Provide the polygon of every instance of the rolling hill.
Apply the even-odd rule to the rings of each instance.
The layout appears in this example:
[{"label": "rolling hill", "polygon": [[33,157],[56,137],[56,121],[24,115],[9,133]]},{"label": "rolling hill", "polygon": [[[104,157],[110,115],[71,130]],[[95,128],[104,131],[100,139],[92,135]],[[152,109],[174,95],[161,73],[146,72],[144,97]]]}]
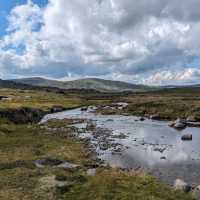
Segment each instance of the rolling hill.
[{"label": "rolling hill", "polygon": [[129,83],[124,82],[107,80],[94,78],[82,79],[71,81],[59,81],[46,79],[38,77],[34,77],[32,78],[28,78],[11,80],[17,83],[20,83],[28,85],[46,87],[51,87],[63,89],[88,89],[100,91],[105,92],[111,92],[130,91],[144,91],[149,90],[152,88],[147,86],[141,85],[137,85]]}]

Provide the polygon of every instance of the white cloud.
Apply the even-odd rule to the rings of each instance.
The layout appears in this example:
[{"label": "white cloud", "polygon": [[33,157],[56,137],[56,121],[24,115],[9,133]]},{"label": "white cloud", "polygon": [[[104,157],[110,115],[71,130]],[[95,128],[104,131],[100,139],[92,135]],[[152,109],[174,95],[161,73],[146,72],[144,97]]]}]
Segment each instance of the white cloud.
[{"label": "white cloud", "polygon": [[172,71],[168,70],[159,72],[143,80],[145,84],[156,85],[165,85],[170,83],[171,84],[183,84],[181,83],[194,84],[198,79],[199,81],[200,75],[200,69],[192,68],[187,68],[189,69],[185,69],[178,71]]},{"label": "white cloud", "polygon": [[[156,83],[167,83],[171,81],[185,82],[188,78],[180,78],[179,73],[189,74],[190,69],[183,66],[188,66],[198,58],[200,54],[200,43],[198,38],[200,30],[200,15],[198,10],[200,3],[198,0],[183,0],[180,6],[180,1],[176,0],[163,1],[157,0],[142,0],[138,1],[132,0],[76,0],[72,1],[68,0],[49,0],[47,7],[41,8],[29,0],[25,5],[16,6],[11,12],[8,18],[9,22],[8,32],[0,41],[0,66],[1,74],[4,78],[11,74],[15,76],[26,75],[34,75],[49,76],[57,78],[72,77],[84,77],[91,76],[108,77],[114,79],[127,80],[133,82],[146,82],[154,84]],[[196,76],[190,75],[196,81],[200,80]]]}]

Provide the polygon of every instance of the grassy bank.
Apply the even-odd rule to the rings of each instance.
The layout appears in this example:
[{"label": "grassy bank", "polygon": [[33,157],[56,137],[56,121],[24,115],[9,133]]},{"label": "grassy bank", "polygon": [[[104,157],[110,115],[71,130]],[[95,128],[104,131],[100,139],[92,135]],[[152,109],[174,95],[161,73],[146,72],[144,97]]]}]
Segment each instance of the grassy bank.
[{"label": "grassy bank", "polygon": [[1,89],[0,91],[0,95],[8,97],[8,99],[2,100],[0,102],[0,109],[5,108],[13,108],[28,107],[33,108],[42,109],[45,111],[49,111],[52,107],[53,106],[63,106],[67,108],[75,107],[80,105],[83,103],[80,98],[71,96],[70,97],[66,95],[52,92],[31,90],[25,90],[15,89],[17,90],[9,89]]},{"label": "grassy bank", "polygon": [[123,95],[117,98],[113,98],[113,102],[127,102],[129,103],[128,107],[122,110],[105,108],[100,107],[98,111],[99,113],[108,114],[127,114],[139,116],[145,116],[149,117],[151,115],[156,115],[160,117],[160,119],[169,120],[173,120],[179,117],[183,118],[187,118],[189,116],[193,116],[198,121],[200,121],[200,93],[199,89],[189,89],[185,90],[181,89],[177,89],[175,90],[169,90],[157,92],[145,93],[131,94],[123,96]]},{"label": "grassy bank", "polygon": [[[0,199],[5,200],[19,200],[46,199],[50,200],[65,199],[101,199],[146,199],[150,200],[165,199],[173,200],[178,199],[188,200],[193,198],[188,195],[175,191],[159,182],[153,178],[140,173],[126,172],[116,169],[112,169],[98,168],[96,176],[88,176],[86,172],[89,167],[95,164],[94,156],[88,149],[86,144],[82,141],[68,136],[71,129],[62,129],[65,133],[59,134],[58,128],[56,132],[53,124],[48,125],[49,129],[35,125],[15,125],[3,120],[0,127]],[[81,166],[75,170],[65,170],[52,167],[38,168],[34,165],[34,161],[43,157],[54,158],[64,160]],[[56,180],[68,181],[67,186],[59,188],[54,184]],[[64,122],[66,128],[67,121]]]}]

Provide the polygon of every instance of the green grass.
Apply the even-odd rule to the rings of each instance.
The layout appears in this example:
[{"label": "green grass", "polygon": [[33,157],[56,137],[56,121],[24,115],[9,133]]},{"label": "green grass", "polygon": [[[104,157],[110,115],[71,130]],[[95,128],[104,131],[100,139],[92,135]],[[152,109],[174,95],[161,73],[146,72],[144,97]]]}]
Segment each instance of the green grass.
[{"label": "green grass", "polygon": [[[132,94],[125,96],[119,96],[118,98],[113,98],[112,102],[116,102],[116,99],[119,102],[128,102],[129,104],[127,108],[123,110],[105,108],[105,109],[100,107],[98,110],[99,113],[106,114],[125,114],[140,116],[145,116],[149,117],[151,115],[158,115],[161,119],[168,120],[173,120],[179,118],[177,117],[186,118],[189,116],[194,116],[200,122],[200,92],[193,92],[187,93],[187,89],[185,93],[178,90],[177,94],[174,90],[173,90],[171,92],[163,91],[159,93],[144,93]],[[107,102],[107,103],[108,106],[111,103]]]},{"label": "green grass", "polygon": [[[93,162],[89,155],[90,155],[83,142],[82,142],[77,139],[69,137],[59,137],[50,132],[48,132],[41,128],[37,125],[15,125],[4,120],[0,124],[0,199],[4,200],[17,199],[15,200],[28,199],[35,199],[34,197],[37,193],[36,191],[40,189],[39,186],[39,181],[41,177],[48,176],[58,173],[58,169],[49,168],[45,169],[37,169],[34,164],[35,160],[45,157],[50,157],[58,159],[65,160],[80,165],[81,165],[83,169],[85,165],[92,164]],[[44,198],[47,193],[42,191],[41,198]]]},{"label": "green grass", "polygon": [[71,190],[62,196],[62,199],[68,200],[72,199],[81,200],[93,199],[98,200],[111,200],[109,199],[118,200],[175,200],[181,199],[182,200],[193,199],[188,195],[184,194],[180,192],[176,192],[172,190],[167,186],[163,185],[153,178],[142,174],[133,173],[127,172],[123,172],[118,169],[111,169],[109,170],[100,170],[95,177],[88,178],[88,181],[83,184],[78,184],[71,188]]},{"label": "green grass", "polygon": [[[87,150],[87,146],[81,141],[67,136],[71,129],[66,129],[65,135],[59,134],[61,127],[67,127],[67,124],[72,124],[72,120],[64,120],[57,123],[54,120],[41,127],[37,125],[16,125],[1,119],[0,124],[0,199],[5,200],[41,200],[45,199],[52,200],[64,199],[85,200],[123,199],[126,200],[130,199],[165,200],[173,200],[177,199],[188,200],[194,199],[191,196],[175,191],[154,179],[141,173],[136,173],[124,172],[118,169],[110,169],[98,168],[96,177],[90,177],[86,175],[87,168],[86,166],[94,164],[93,155]],[[80,165],[80,169],[73,171],[67,171],[49,167],[42,169],[36,168],[32,161],[45,157],[50,157],[68,161]],[[50,180],[54,176],[59,180],[66,180],[70,182],[70,187],[58,189],[55,185],[51,187],[51,181],[44,182],[40,180]],[[50,128],[57,128],[56,135]]]},{"label": "green grass", "polygon": [[71,97],[61,94],[51,92],[31,90],[21,90],[5,89],[1,89],[0,91],[0,95],[5,96],[11,98],[10,100],[6,100],[0,101],[0,109],[9,108],[15,108],[26,107],[42,109],[46,111],[49,111],[49,109],[56,105],[57,106],[63,106],[67,108],[75,107],[78,106],[82,105],[82,102],[80,98],[76,97]]}]

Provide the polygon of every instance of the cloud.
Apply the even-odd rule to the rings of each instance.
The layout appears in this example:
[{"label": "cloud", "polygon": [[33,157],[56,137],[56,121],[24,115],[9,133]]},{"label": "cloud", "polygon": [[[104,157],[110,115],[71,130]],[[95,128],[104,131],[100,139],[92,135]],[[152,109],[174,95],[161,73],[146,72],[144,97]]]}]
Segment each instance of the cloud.
[{"label": "cloud", "polygon": [[199,80],[200,76],[200,69],[193,68],[190,68],[186,69],[178,71],[172,71],[168,70],[159,72],[143,80],[143,81],[145,84],[154,85],[165,85],[170,83],[171,84],[175,84],[177,85],[185,83],[186,84],[194,84]]},{"label": "cloud", "polygon": [[[199,0],[185,0],[181,1],[175,0],[162,1],[158,0],[88,0],[83,1],[79,0],[49,0],[48,4],[44,7],[40,7],[29,0],[27,4],[15,6],[8,17],[9,24],[6,35],[0,41],[0,68],[2,77],[15,76],[23,76],[40,75],[55,78],[88,77],[93,76],[124,80],[140,83],[145,82],[154,84],[156,83],[165,83],[167,84],[171,81],[185,82],[187,79],[180,79],[179,73],[198,70],[199,69],[190,67],[195,61],[199,59],[200,51],[200,43],[199,39],[200,25],[200,14],[198,9],[200,5]],[[200,78],[192,75],[193,79],[198,82]],[[161,74],[163,81],[158,78]]]}]

